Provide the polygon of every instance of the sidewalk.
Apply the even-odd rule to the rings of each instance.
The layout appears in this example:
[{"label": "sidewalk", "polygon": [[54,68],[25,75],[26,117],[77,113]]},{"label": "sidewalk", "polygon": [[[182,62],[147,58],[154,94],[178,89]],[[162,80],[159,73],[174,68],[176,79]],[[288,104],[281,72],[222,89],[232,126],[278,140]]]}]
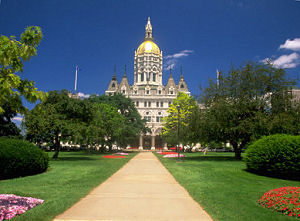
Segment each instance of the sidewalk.
[{"label": "sidewalk", "polygon": [[55,221],[70,220],[162,220],[179,220],[183,221],[190,220],[204,221],[208,220],[212,220],[202,208],[192,199],[184,188],[176,182],[174,178],[160,162],[151,152],[142,152],[137,155],[118,171],[107,180],[96,188],[65,212],[56,217]]}]

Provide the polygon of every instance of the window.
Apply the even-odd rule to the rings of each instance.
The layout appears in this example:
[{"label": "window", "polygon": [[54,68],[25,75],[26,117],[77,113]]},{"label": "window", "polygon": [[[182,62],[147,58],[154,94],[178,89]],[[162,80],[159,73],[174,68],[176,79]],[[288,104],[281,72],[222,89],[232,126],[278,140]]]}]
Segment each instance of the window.
[{"label": "window", "polygon": [[148,94],[150,94],[150,91],[148,90],[145,92]]},{"label": "window", "polygon": [[143,83],[144,79],[144,73],[141,73],[141,80]]},{"label": "window", "polygon": [[161,94],[161,90],[160,91],[159,89],[158,94]]},{"label": "window", "polygon": [[139,101],[136,101],[136,106],[139,107]]},{"label": "window", "polygon": [[159,102],[156,102],[156,107],[159,107]]},{"label": "window", "polygon": [[171,103],[170,101],[168,104],[169,108],[171,104]]},{"label": "window", "polygon": [[161,112],[158,112],[158,115],[161,115]]},{"label": "window", "polygon": [[155,83],[156,79],[156,75],[157,74],[153,73],[153,80]]},{"label": "window", "polygon": [[173,94],[173,90],[172,91],[171,89],[170,94]]},{"label": "window", "polygon": [[112,87],[114,88],[115,87],[115,83],[112,83]]},{"label": "window", "polygon": [[135,90],[134,93],[137,94],[137,90]]},{"label": "window", "polygon": [[151,122],[151,116],[144,116],[144,120],[146,120],[146,122]]},{"label": "window", "polygon": [[156,122],[162,122],[162,117],[161,116],[157,116],[156,118]]},{"label": "window", "polygon": [[184,88],[184,86],[185,85],[181,84],[180,88]]},{"label": "window", "polygon": [[148,107],[151,107],[151,102],[148,102]]},{"label": "window", "polygon": [[122,92],[124,95],[126,91],[124,90]]},{"label": "window", "polygon": [[147,107],[147,102],[144,102],[144,107]]},{"label": "window", "polygon": [[163,102],[161,102],[161,107],[163,107]]}]

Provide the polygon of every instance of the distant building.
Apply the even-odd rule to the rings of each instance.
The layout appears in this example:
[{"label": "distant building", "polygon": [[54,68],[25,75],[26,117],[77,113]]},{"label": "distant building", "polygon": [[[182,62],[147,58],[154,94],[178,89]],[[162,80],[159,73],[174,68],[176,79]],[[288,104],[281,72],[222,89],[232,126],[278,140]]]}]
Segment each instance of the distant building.
[{"label": "distant building", "polygon": [[139,113],[147,122],[147,127],[151,128],[151,133],[149,134],[140,135],[139,141],[132,145],[140,149],[149,148],[154,149],[154,148],[166,146],[167,144],[163,142],[159,135],[160,135],[163,126],[162,121],[163,117],[167,116],[167,110],[169,106],[176,97],[179,91],[190,94],[186,83],[181,72],[179,83],[176,84],[170,71],[170,74],[167,85],[163,85],[162,81],[163,77],[162,71],[163,69],[163,59],[162,52],[156,44],[154,43],[152,35],[152,27],[149,17],[148,19],[145,30],[145,37],[144,41],[135,52],[134,61],[134,85],[129,85],[127,77],[126,69],[123,77],[120,83],[118,83],[115,73],[114,74],[105,93],[107,95],[112,95],[115,93],[121,93],[132,99]]}]

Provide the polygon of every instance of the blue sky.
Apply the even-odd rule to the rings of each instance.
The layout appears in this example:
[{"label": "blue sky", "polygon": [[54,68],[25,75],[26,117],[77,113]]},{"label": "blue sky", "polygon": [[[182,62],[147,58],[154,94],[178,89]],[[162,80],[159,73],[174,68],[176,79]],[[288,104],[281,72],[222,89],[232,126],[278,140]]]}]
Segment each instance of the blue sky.
[{"label": "blue sky", "polygon": [[[1,0],[0,7],[0,34],[20,36],[26,26],[36,25],[42,28],[44,37],[38,49],[38,55],[25,64],[23,77],[35,81],[38,88],[44,91],[63,89],[73,90],[75,69],[76,63],[80,68],[78,75],[78,91],[84,94],[103,94],[111,79],[114,67],[116,64],[118,81],[123,76],[125,63],[127,67],[127,75],[130,83],[133,83],[134,52],[143,41],[146,21],[150,15],[153,28],[154,40],[163,52],[165,67],[172,64],[174,79],[178,82],[180,66],[182,66],[184,77],[192,94],[196,95],[200,93],[199,85],[206,86],[209,78],[216,78],[216,69],[227,71],[232,64],[238,66],[249,60],[258,61],[272,57],[276,65],[287,68],[288,77],[295,78],[300,77],[300,0],[197,0],[193,1],[173,0],[154,1],[138,0],[87,0]],[[168,80],[169,70],[164,70],[163,74],[164,82]]]}]

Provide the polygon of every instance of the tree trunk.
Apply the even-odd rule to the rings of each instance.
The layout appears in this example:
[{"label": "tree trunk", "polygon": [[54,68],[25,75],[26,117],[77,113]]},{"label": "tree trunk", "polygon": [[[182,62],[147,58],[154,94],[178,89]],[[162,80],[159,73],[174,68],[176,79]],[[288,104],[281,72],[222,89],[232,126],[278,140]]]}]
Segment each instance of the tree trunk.
[{"label": "tree trunk", "polygon": [[240,160],[241,158],[241,149],[238,144],[239,143],[233,142],[230,143],[232,144],[235,154],[235,158]]},{"label": "tree trunk", "polygon": [[55,152],[53,156],[53,159],[57,159],[59,154],[60,149],[60,145],[59,136],[60,135],[56,134],[55,141]]}]

